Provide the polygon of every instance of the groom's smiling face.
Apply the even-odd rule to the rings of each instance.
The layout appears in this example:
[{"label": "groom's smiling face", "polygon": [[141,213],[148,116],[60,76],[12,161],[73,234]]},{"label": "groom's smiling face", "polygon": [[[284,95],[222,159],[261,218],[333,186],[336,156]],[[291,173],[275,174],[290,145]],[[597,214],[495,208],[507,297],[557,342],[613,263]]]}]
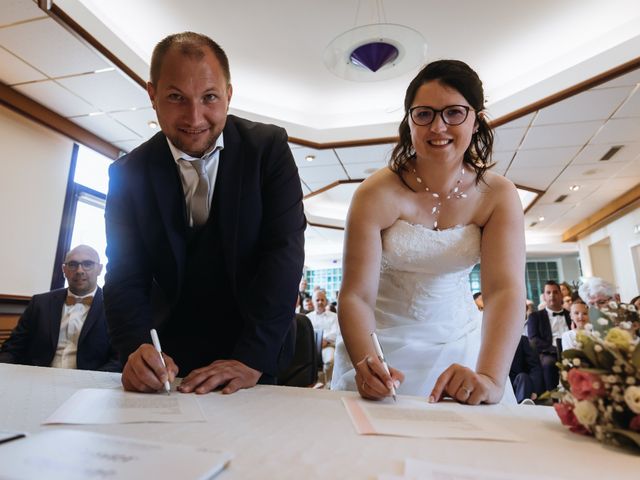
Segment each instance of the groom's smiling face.
[{"label": "groom's smiling face", "polygon": [[169,140],[180,150],[194,157],[200,157],[213,146],[225,126],[229,104],[232,94],[232,88],[219,61],[210,49],[204,46],[185,52],[178,47],[172,47],[164,56],[158,77],[155,82],[147,85],[148,92],[162,130]]}]

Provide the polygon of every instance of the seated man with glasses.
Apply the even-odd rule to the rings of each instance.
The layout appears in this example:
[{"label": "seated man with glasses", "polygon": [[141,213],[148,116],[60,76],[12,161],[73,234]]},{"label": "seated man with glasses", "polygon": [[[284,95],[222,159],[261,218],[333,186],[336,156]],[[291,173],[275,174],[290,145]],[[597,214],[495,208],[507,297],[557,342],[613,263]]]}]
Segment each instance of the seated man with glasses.
[{"label": "seated man with glasses", "polygon": [[102,291],[97,285],[97,279],[102,269],[98,254],[92,247],[81,245],[67,253],[62,269],[70,287],[34,295],[8,340],[0,348],[0,363],[8,363],[88,370],[121,371],[121,366],[113,349],[108,334],[103,305]]}]

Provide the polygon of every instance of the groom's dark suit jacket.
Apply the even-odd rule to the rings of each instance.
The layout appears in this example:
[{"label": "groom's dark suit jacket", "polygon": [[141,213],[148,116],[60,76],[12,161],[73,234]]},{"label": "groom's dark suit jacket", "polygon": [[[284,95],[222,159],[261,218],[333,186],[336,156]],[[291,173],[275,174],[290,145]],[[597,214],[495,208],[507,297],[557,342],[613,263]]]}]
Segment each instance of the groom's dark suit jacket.
[{"label": "groom's dark suit jacket", "polygon": [[235,359],[255,369],[272,377],[291,359],[294,339],[294,308],[304,260],[304,231],[306,224],[303,211],[301,186],[296,166],[287,143],[286,131],[275,126],[256,123],[229,115],[223,132],[224,138],[209,220],[201,236],[188,227],[184,196],[178,170],[163,133],[159,133],[111,166],[109,191],[106,208],[107,248],[108,263],[105,290],[106,313],[113,344],[124,359],[142,344],[150,342],[149,329],[159,327],[163,349],[176,360],[182,376],[192,368],[204,366],[219,358]]},{"label": "groom's dark suit jacket", "polygon": [[[40,366],[50,366],[57,350],[63,307],[68,290],[64,288],[41,294],[34,295],[9,338],[0,349],[0,363],[10,363]],[[76,356],[77,368],[87,370],[120,371],[120,365],[115,350],[111,347],[104,313],[102,290],[98,288],[88,312],[79,337]]]},{"label": "groom's dark suit jacket", "polygon": [[[527,323],[527,333],[531,344],[539,354],[544,353],[556,354],[556,350],[553,339],[550,320],[547,310],[543,309],[532,313],[528,318]],[[568,328],[571,329],[571,319],[568,311],[563,310],[563,314]]]}]

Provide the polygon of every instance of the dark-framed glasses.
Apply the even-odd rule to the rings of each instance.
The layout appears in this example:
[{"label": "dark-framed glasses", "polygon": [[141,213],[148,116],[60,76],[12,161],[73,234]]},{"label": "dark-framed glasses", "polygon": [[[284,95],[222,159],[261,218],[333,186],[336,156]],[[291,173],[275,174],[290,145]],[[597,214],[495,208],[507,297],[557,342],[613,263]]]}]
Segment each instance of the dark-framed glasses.
[{"label": "dark-framed glasses", "polygon": [[422,126],[426,126],[431,124],[439,113],[444,123],[451,126],[456,126],[462,124],[467,118],[470,110],[474,110],[470,106],[462,105],[451,105],[445,107],[442,109],[436,109],[426,106],[416,106],[409,109],[409,115],[415,125]]},{"label": "dark-framed glasses", "polygon": [[88,271],[92,270],[97,264],[96,262],[88,260],[87,260],[79,262],[75,261],[70,261],[63,264],[66,267],[70,270],[76,271],[80,266],[82,266],[83,270]]}]

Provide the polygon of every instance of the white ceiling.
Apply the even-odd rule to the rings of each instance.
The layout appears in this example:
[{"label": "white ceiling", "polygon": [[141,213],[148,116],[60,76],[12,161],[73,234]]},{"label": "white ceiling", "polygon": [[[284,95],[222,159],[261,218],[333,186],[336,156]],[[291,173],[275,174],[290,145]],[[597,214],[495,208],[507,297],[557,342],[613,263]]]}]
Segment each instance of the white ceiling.
[{"label": "white ceiling", "polygon": [[[209,34],[223,46],[230,56],[234,96],[231,110],[248,117],[284,125],[291,136],[319,143],[395,136],[405,88],[416,71],[382,82],[355,83],[338,78],[326,69],[321,58],[325,47],[336,36],[353,27],[377,22],[374,0],[331,0],[320,3],[310,0],[234,1],[174,0],[60,0],[56,3],[139,75],[147,79],[148,62],[153,45],[166,34],[189,29]],[[485,83],[492,118],[499,117],[635,58],[640,50],[640,2],[621,0],[577,0],[522,2],[469,0],[445,3],[426,0],[384,0],[386,22],[406,25],[423,33],[429,46],[427,61],[439,58],[461,58],[476,68]],[[521,186],[547,191],[527,215],[527,242],[538,252],[566,252],[567,245],[558,245],[562,233],[640,182],[640,71],[636,71],[497,128],[494,169]],[[43,12],[30,0],[3,0],[0,15],[0,80],[128,152],[155,132],[147,124],[156,119],[143,89]],[[292,145],[306,194],[339,180],[361,179],[384,165],[393,145],[384,145],[318,150]],[[307,258],[339,258],[342,232],[310,226],[307,237]],[[598,161],[612,145],[625,145],[610,161]],[[563,203],[554,203],[558,195],[569,195]],[[573,193],[568,187],[576,184],[582,187]],[[314,154],[312,163],[304,158]]]}]

